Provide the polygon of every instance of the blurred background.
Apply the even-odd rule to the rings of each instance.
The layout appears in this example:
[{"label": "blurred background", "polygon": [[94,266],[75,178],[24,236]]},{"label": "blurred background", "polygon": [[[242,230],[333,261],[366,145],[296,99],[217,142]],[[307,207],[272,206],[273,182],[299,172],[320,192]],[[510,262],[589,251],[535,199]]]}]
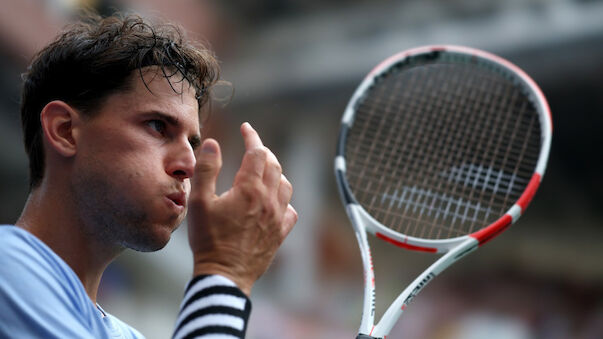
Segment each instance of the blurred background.
[{"label": "blurred background", "polygon": [[[273,265],[253,289],[253,309],[247,338],[354,338],[359,324],[362,301],[362,278],[361,261],[353,232],[338,197],[333,177],[332,162],[341,114],[355,87],[374,65],[397,51],[425,44],[461,44],[488,50],[512,61],[531,75],[544,91],[552,108],[554,131],[552,152],[544,181],[526,216],[501,237],[446,271],[420,294],[388,338],[423,339],[454,339],[603,338],[603,156],[603,0],[417,0],[395,1],[341,0],[333,1],[281,0],[228,2],[195,0],[0,0],[0,223],[14,223],[27,196],[27,161],[21,141],[19,114],[20,76],[34,53],[50,41],[64,24],[74,19],[82,6],[92,6],[106,16],[116,9],[135,11],[144,15],[159,15],[183,25],[193,38],[207,40],[220,58],[223,78],[231,83],[235,93],[227,106],[217,103],[203,133],[220,140],[225,158],[218,189],[229,189],[244,150],[237,127],[249,120],[280,160],[295,189],[293,203],[300,215],[299,222],[282,247]],[[180,228],[164,251],[150,254],[126,252],[108,269],[102,281],[99,302],[108,311],[137,328],[150,339],[170,337],[185,284],[192,274],[185,226]],[[432,255],[411,253],[374,240],[372,244],[377,280],[377,317],[406,285],[436,258]]]}]

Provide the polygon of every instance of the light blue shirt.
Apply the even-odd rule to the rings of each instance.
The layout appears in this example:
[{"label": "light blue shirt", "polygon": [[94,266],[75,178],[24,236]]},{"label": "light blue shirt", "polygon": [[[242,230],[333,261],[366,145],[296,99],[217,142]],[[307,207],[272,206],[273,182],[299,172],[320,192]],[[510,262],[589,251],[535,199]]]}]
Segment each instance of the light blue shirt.
[{"label": "light blue shirt", "polygon": [[27,231],[15,226],[0,226],[0,338],[144,338],[140,333],[115,317],[105,312],[106,317],[89,298],[80,280],[70,267],[46,245]]}]

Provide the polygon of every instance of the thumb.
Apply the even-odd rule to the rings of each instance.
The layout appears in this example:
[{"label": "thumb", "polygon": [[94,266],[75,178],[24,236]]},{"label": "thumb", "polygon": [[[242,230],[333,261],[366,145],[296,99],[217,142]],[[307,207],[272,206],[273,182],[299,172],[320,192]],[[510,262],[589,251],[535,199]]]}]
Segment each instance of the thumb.
[{"label": "thumb", "polygon": [[195,172],[192,179],[192,194],[196,192],[203,200],[211,197],[215,194],[216,188],[216,183],[218,175],[222,166],[222,158],[219,144],[216,140],[208,138],[202,144],[195,152],[196,160]]}]

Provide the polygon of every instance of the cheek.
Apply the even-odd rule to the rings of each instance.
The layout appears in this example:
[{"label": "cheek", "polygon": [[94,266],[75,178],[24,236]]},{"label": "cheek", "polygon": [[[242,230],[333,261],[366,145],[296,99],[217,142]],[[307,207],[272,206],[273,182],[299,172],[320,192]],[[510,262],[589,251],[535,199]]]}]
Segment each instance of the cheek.
[{"label": "cheek", "polygon": [[134,158],[129,160],[119,168],[113,171],[114,175],[118,175],[121,177],[122,187],[129,192],[123,192],[130,195],[138,195],[140,199],[148,199],[156,196],[160,193],[160,189],[163,185],[163,171],[159,162],[152,162],[145,159],[140,159]]},{"label": "cheek", "polygon": [[138,194],[150,191],[154,183],[164,181],[165,172],[163,162],[162,148],[146,139],[142,135],[134,133],[132,129],[116,131],[112,130],[102,133],[90,134],[96,138],[87,138],[78,151],[75,171],[89,171],[99,174],[108,176],[112,182],[126,194],[128,189]]},{"label": "cheek", "polygon": [[160,149],[151,145],[143,143],[130,141],[124,141],[126,142],[109,144],[101,149],[97,154],[106,161],[112,163],[110,166],[114,167],[116,172],[122,171],[132,175],[145,175],[146,173],[156,171],[162,167],[162,158],[160,153]]},{"label": "cheek", "polygon": [[110,152],[99,152],[95,156],[84,159],[77,170],[82,172],[105,177],[110,189],[126,196],[136,196],[140,199],[149,198],[157,194],[153,190],[157,188],[155,184],[160,183],[162,167],[160,160],[154,160],[155,155],[148,155],[142,156],[141,152],[128,152],[124,150],[118,150]]}]

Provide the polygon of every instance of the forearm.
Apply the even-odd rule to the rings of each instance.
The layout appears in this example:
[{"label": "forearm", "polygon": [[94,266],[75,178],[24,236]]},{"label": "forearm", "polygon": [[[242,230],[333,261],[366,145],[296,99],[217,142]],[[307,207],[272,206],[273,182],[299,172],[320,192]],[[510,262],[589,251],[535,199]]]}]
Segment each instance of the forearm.
[{"label": "forearm", "polygon": [[189,338],[205,335],[220,335],[220,338],[244,338],[251,309],[251,303],[247,296],[230,280],[218,275],[202,275],[192,279],[187,286],[180,310],[173,337],[174,339]]}]

